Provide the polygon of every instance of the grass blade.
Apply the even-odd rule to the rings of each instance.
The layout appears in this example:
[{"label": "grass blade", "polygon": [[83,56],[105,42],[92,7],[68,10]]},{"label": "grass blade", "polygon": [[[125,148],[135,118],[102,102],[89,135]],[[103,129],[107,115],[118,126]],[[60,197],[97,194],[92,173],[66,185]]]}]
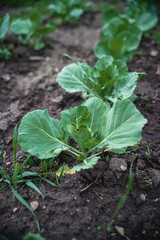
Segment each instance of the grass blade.
[{"label": "grass blade", "polygon": [[13,136],[13,146],[14,160],[14,169],[16,164],[16,160],[17,146],[17,124],[14,129]]},{"label": "grass blade", "polygon": [[12,191],[15,197],[29,210],[35,218],[38,230],[39,232],[40,230],[40,226],[37,218],[35,214],[31,208],[28,204],[17,192],[18,191],[14,191],[16,190],[10,185]]},{"label": "grass blade", "polygon": [[44,199],[44,196],[39,189],[33,182],[29,181],[27,181],[26,184],[27,185],[32,188],[40,194],[43,199]]},{"label": "grass blade", "polygon": [[41,177],[41,179],[47,182],[53,186],[58,187],[57,185],[53,183],[49,180],[45,178]]}]

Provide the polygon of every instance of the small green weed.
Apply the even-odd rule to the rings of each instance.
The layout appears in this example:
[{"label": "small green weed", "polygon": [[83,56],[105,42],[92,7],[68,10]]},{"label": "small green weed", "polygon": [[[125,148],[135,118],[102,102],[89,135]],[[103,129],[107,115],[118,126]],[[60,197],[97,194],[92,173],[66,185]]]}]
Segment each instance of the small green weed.
[{"label": "small green weed", "polygon": [[56,173],[46,171],[42,173],[40,173],[25,171],[24,170],[27,164],[31,162],[31,155],[28,156],[21,165],[16,157],[17,151],[17,144],[18,146],[17,137],[17,124],[14,129],[13,136],[13,155],[14,163],[13,174],[11,178],[7,173],[4,168],[4,145],[2,145],[1,150],[1,159],[0,172],[2,179],[2,183],[4,183],[4,184],[0,189],[0,191],[6,187],[10,187],[15,197],[30,211],[35,218],[37,225],[38,230],[40,231],[40,226],[37,218],[35,214],[31,208],[28,204],[19,194],[16,190],[17,188],[17,184],[25,184],[33,189],[44,198],[43,194],[41,192],[34,182],[45,181],[57,188],[59,184],[57,185],[53,183],[47,179],[42,176],[45,175],[55,174]]}]

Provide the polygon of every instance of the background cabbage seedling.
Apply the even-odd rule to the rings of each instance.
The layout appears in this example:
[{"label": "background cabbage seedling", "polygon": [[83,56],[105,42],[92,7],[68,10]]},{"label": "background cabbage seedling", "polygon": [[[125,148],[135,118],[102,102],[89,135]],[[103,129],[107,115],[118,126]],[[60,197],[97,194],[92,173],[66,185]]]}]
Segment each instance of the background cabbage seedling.
[{"label": "background cabbage seedling", "polygon": [[23,44],[28,44],[32,46],[35,50],[39,50],[43,48],[45,45],[46,44],[42,41],[42,37],[47,35],[51,33],[56,29],[55,24],[51,21],[47,21],[47,22],[43,27],[42,24],[42,20],[43,20],[41,15],[39,12],[35,11],[36,12],[32,12],[28,18],[28,16],[23,18],[24,17],[20,16],[14,19],[11,24],[10,28],[12,32],[18,35]]},{"label": "background cabbage seedling", "polygon": [[73,63],[63,68],[61,72],[58,75],[56,79],[59,85],[65,89],[69,93],[82,91],[83,92],[87,92],[94,96],[98,97],[104,102],[108,100],[112,102],[116,101],[118,99],[120,100],[128,98],[132,95],[135,88],[137,84],[138,79],[145,75],[145,73],[129,72],[127,66],[124,61],[120,60],[115,60],[110,56],[106,56],[97,61],[97,62],[93,68],[88,65],[89,64],[84,63],[76,62],[78,63]]},{"label": "background cabbage seedling", "polygon": [[131,60],[134,52],[138,47],[140,43],[142,36],[143,32],[149,30],[156,25],[158,19],[155,13],[149,11],[146,7],[141,6],[137,7],[133,6],[131,7],[126,7],[123,14],[121,14],[114,8],[108,8],[104,12],[102,18],[105,24],[101,31],[101,35],[102,41],[98,42],[95,47],[95,55],[100,58],[105,55],[112,55],[116,59],[122,59],[126,61]]}]

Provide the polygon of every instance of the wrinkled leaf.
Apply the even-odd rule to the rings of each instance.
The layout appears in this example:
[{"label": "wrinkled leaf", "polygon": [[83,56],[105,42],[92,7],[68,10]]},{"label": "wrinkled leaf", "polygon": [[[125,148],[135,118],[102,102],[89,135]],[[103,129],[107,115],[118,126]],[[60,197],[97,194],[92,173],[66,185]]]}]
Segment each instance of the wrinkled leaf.
[{"label": "wrinkled leaf", "polygon": [[101,147],[106,147],[109,149],[120,149],[126,147],[135,145],[141,138],[141,132],[143,127],[147,122],[147,121],[136,108],[133,103],[131,103],[127,98],[126,100],[118,101],[114,103],[113,107],[109,110],[108,114],[102,116],[99,121],[98,137],[100,141],[100,142],[97,147],[103,148]]},{"label": "wrinkled leaf", "polygon": [[18,140],[21,144],[21,146],[24,152],[30,152],[31,154],[36,156],[41,159],[45,159],[53,157],[59,155],[60,151],[57,152],[57,148],[63,150],[63,149],[65,145],[65,133],[61,126],[60,121],[56,119],[49,117],[48,111],[46,110],[36,110],[34,111],[29,113],[23,118],[19,128],[19,133]]},{"label": "wrinkled leaf", "polygon": [[12,21],[14,22],[12,22],[10,27],[12,32],[19,35],[22,34],[30,34],[28,33],[32,32],[33,28],[32,21],[31,23],[30,19],[28,19],[24,20],[19,18],[14,20]]},{"label": "wrinkled leaf", "polygon": [[156,24],[158,20],[157,16],[154,14],[150,12],[146,12],[142,14],[139,18],[136,24],[138,28],[142,31],[147,31],[156,25]]},{"label": "wrinkled leaf", "polygon": [[104,11],[102,18],[103,22],[107,23],[108,22],[115,17],[119,16],[119,12],[114,8],[113,9],[112,7]]},{"label": "wrinkled leaf", "polygon": [[102,115],[107,114],[108,110],[109,112],[110,107],[109,103],[105,103],[101,100],[97,98],[92,98],[88,99],[86,102],[85,101],[83,105],[87,107],[89,111],[90,115],[91,121],[90,127],[93,133],[96,135],[96,134],[98,130],[98,123],[99,119]]}]

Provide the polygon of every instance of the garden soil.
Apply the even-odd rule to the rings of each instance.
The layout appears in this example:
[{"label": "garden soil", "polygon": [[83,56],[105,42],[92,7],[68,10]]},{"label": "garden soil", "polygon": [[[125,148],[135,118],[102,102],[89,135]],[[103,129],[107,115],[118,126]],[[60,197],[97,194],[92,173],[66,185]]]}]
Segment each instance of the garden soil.
[{"label": "garden soil", "polygon": [[[33,201],[37,201],[39,205],[35,213],[40,223],[42,231],[42,236],[49,240],[108,240],[113,239],[117,240],[126,239],[143,240],[160,239],[160,59],[159,48],[151,35],[142,38],[140,49],[142,53],[134,57],[132,61],[128,64],[130,71],[145,72],[148,75],[139,80],[137,88],[135,92],[138,97],[135,103],[137,107],[148,121],[142,132],[142,141],[134,148],[129,148],[127,153],[120,155],[109,153],[102,154],[101,159],[93,169],[82,171],[72,175],[64,174],[60,180],[61,188],[52,186],[46,182],[36,183],[44,196],[44,199],[32,189],[25,185],[18,185],[17,191],[29,204]],[[0,60],[0,145],[4,144],[5,155],[4,166],[10,177],[13,170],[13,156],[12,139],[14,126],[20,121],[25,114],[36,109],[48,109],[50,116],[59,119],[62,110],[79,105],[84,101],[79,93],[70,95],[60,88],[56,82],[56,76],[64,65],[71,63],[70,59],[66,58],[62,53],[67,53],[77,60],[93,66],[97,60],[93,51],[95,43],[99,40],[99,36],[102,25],[101,14],[97,12],[85,14],[80,25],[67,24],[59,27],[50,37],[50,41],[43,51],[36,52],[20,44],[14,36],[5,40],[6,44],[13,43],[15,48],[12,58],[8,60]],[[0,193],[0,234],[4,235],[10,240],[21,240],[27,232],[37,233],[37,228],[35,219],[28,209],[19,202],[8,187],[3,189]],[[128,181],[131,164],[133,162],[134,184],[123,207],[119,212],[113,224],[112,232],[107,232],[107,227],[119,201],[125,192]],[[56,160],[52,169],[54,173],[63,163],[73,166],[77,162],[70,156],[63,152]],[[27,170],[37,172],[43,171],[39,160],[33,158],[36,164]],[[21,164],[26,155],[19,146],[17,155]],[[121,171],[120,163],[127,164],[127,171]],[[55,174],[47,178],[56,184]],[[0,186],[4,186],[1,181]]]}]

